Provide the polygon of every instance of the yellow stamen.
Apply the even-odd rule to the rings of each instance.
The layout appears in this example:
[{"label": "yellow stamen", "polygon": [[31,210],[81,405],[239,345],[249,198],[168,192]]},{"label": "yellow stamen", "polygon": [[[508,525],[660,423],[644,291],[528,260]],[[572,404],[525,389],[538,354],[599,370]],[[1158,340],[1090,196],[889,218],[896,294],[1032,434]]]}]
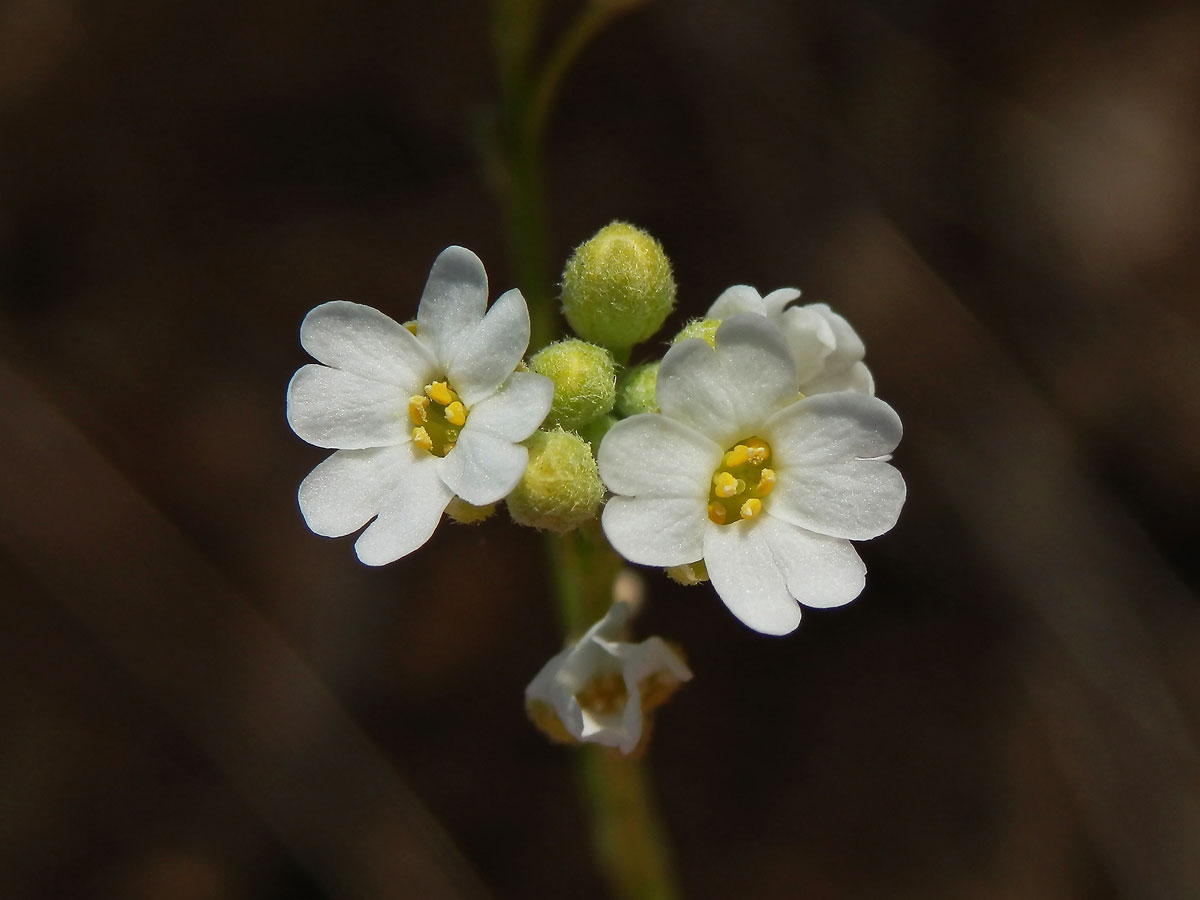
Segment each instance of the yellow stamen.
[{"label": "yellow stamen", "polygon": [[752,498],[743,503],[740,509],[740,515],[742,519],[750,519],[761,513],[762,504],[760,499]]},{"label": "yellow stamen", "polygon": [[770,450],[764,441],[756,438],[750,438],[746,442],[748,460],[753,464],[760,465],[766,462],[770,455]]},{"label": "yellow stamen", "polygon": [[717,497],[724,498],[729,498],[739,493],[737,485],[738,480],[728,472],[719,472],[714,478],[714,492]]},{"label": "yellow stamen", "polygon": [[709,520],[714,523],[720,525],[724,524],[726,519],[726,510],[724,506],[718,503],[710,503],[707,511]]},{"label": "yellow stamen", "polygon": [[422,449],[427,451],[431,451],[433,446],[432,440],[426,428],[421,425],[413,429],[412,436],[413,443]]},{"label": "yellow stamen", "polygon": [[449,389],[448,384],[444,381],[438,381],[430,384],[425,387],[425,393],[435,402],[442,406],[447,406],[456,399],[454,393]]},{"label": "yellow stamen", "polygon": [[418,395],[409,398],[408,413],[411,421],[416,425],[424,425],[428,420],[428,409],[430,402],[428,397]]},{"label": "yellow stamen", "polygon": [[466,412],[462,402],[455,400],[446,406],[445,415],[446,419],[452,424],[460,427],[465,424]]},{"label": "yellow stamen", "polygon": [[754,490],[755,495],[763,497],[770,493],[776,483],[777,479],[775,471],[769,468],[762,468],[760,475],[760,479]]},{"label": "yellow stamen", "polygon": [[739,444],[725,454],[724,461],[724,466],[732,468],[745,464],[749,458],[749,448],[743,444]]}]

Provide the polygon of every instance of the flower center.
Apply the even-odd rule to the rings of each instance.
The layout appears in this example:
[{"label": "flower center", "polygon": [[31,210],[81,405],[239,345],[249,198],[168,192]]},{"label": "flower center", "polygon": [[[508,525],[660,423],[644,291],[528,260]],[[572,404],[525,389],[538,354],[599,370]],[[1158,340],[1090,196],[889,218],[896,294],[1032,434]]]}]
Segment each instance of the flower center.
[{"label": "flower center", "polygon": [[467,409],[446,381],[435,381],[425,386],[423,395],[416,395],[409,399],[408,414],[413,425],[412,440],[415,445],[438,457],[445,457],[455,445],[468,414]]},{"label": "flower center", "polygon": [[718,525],[726,525],[737,521],[752,519],[762,512],[762,498],[768,495],[776,483],[776,472],[765,466],[771,455],[770,445],[758,436],[751,436],[736,444],[725,453],[720,466],[713,475],[707,512],[709,520]]},{"label": "flower center", "polygon": [[609,672],[593,678],[574,696],[583,709],[597,716],[611,715],[622,710],[628,698],[628,695],[623,677],[620,672]]}]

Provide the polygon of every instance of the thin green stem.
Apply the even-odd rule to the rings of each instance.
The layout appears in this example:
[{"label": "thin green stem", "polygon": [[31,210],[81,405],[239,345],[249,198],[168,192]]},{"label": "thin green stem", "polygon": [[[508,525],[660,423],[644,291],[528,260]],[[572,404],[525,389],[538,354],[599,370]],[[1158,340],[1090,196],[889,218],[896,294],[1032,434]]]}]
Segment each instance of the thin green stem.
[{"label": "thin green stem", "polygon": [[[537,350],[553,337],[555,326],[549,259],[549,233],[544,172],[544,132],[565,75],[592,38],[617,16],[641,4],[645,0],[589,0],[555,46],[535,77],[532,59],[545,0],[494,0],[492,30],[502,95],[503,112],[495,145],[505,226],[514,273],[531,309],[531,349]],[[580,794],[588,817],[596,861],[617,900],[674,900],[678,897],[666,839],[642,762],[590,744],[577,752]],[[623,563],[604,537],[597,522],[564,536],[550,536],[547,544],[560,621],[565,634],[575,639],[604,615],[612,601],[613,582]]]},{"label": "thin green stem", "polygon": [[[577,776],[580,793],[587,812],[595,859],[616,900],[675,900],[680,897],[669,851],[669,842],[655,803],[647,769],[641,759],[622,755],[616,750],[587,744],[577,750]],[[612,600],[612,582],[624,563],[608,544],[596,522],[565,535],[548,537],[547,544],[555,581],[559,615],[566,633],[574,639],[605,614]]]},{"label": "thin green stem", "polygon": [[534,88],[526,117],[526,124],[533,139],[540,141],[565,76],[585,48],[611,21],[643,4],[647,0],[590,0],[559,40],[549,57]]}]

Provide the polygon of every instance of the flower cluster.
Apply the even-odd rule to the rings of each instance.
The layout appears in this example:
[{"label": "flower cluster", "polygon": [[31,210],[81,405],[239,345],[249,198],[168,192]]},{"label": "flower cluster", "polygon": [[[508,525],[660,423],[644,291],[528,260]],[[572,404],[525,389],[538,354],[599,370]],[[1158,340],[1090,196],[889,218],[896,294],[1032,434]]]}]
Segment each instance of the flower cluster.
[{"label": "flower cluster", "polygon": [[[598,520],[611,547],[631,563],[665,568],[681,584],[709,582],[734,616],[755,631],[779,636],[797,628],[803,607],[835,607],[856,598],[865,585],[865,567],[851,542],[874,538],[894,526],[905,498],[905,482],[889,461],[903,430],[894,410],[877,398],[863,343],[847,321],[822,303],[798,305],[799,291],[787,287],[763,295],[748,285],[731,286],[677,336],[661,360],[626,366],[632,347],[659,330],[674,305],[676,288],[669,262],[657,241],[634,227],[614,222],[576,250],[563,273],[563,312],[578,336],[541,348],[526,362],[530,332],[529,310],[519,290],[509,290],[488,307],[487,278],[479,258],[462,247],[447,248],[433,265],[413,322],[401,324],[367,305],[335,300],[312,309],[301,326],[301,344],[318,362],[300,367],[288,387],[288,422],[305,441],[335,451],[303,480],[298,501],[307,526],[320,535],[343,536],[363,529],[354,546],[360,560],[374,566],[398,560],[426,543],[445,514],[461,522],[481,521],[503,499],[518,524],[564,533]],[[644,714],[691,674],[679,655],[657,637],[635,644],[619,639],[633,613],[619,601],[573,645],[549,661],[526,692],[530,714],[546,732],[560,738],[601,743],[629,753],[642,743]]]}]

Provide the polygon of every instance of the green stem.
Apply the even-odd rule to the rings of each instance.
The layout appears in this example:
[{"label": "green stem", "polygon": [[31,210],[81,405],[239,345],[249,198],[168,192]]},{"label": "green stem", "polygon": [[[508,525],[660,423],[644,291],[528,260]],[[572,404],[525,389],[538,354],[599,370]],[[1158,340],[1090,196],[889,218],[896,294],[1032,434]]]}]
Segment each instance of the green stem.
[{"label": "green stem", "polygon": [[[616,900],[674,900],[680,896],[670,859],[669,844],[654,798],[646,767],[641,759],[622,755],[614,749],[586,744],[577,750],[577,780],[588,817],[595,858]],[[597,522],[565,535],[549,535],[547,544],[556,587],[559,616],[567,635],[574,639],[605,614],[612,600],[613,579],[625,564],[606,542]]]},{"label": "green stem", "polygon": [[620,900],[675,900],[680,897],[667,847],[666,833],[654,801],[648,773],[642,760],[620,755],[617,751],[589,744],[579,752],[579,772],[582,790],[589,808],[594,850],[614,896]]},{"label": "green stem", "polygon": [[[536,350],[551,340],[556,327],[549,262],[549,233],[544,172],[544,133],[565,74],[592,38],[617,16],[641,4],[645,0],[589,0],[556,45],[535,78],[531,61],[543,10],[543,0],[493,0],[493,31],[504,110],[498,144],[504,221],[514,273],[531,309],[531,349]],[[580,794],[589,819],[595,859],[617,900],[675,900],[678,896],[665,834],[642,761],[593,745],[584,745],[577,753]],[[575,639],[604,615],[612,601],[612,585],[623,564],[595,522],[564,536],[549,536],[548,551],[562,630]]]}]

